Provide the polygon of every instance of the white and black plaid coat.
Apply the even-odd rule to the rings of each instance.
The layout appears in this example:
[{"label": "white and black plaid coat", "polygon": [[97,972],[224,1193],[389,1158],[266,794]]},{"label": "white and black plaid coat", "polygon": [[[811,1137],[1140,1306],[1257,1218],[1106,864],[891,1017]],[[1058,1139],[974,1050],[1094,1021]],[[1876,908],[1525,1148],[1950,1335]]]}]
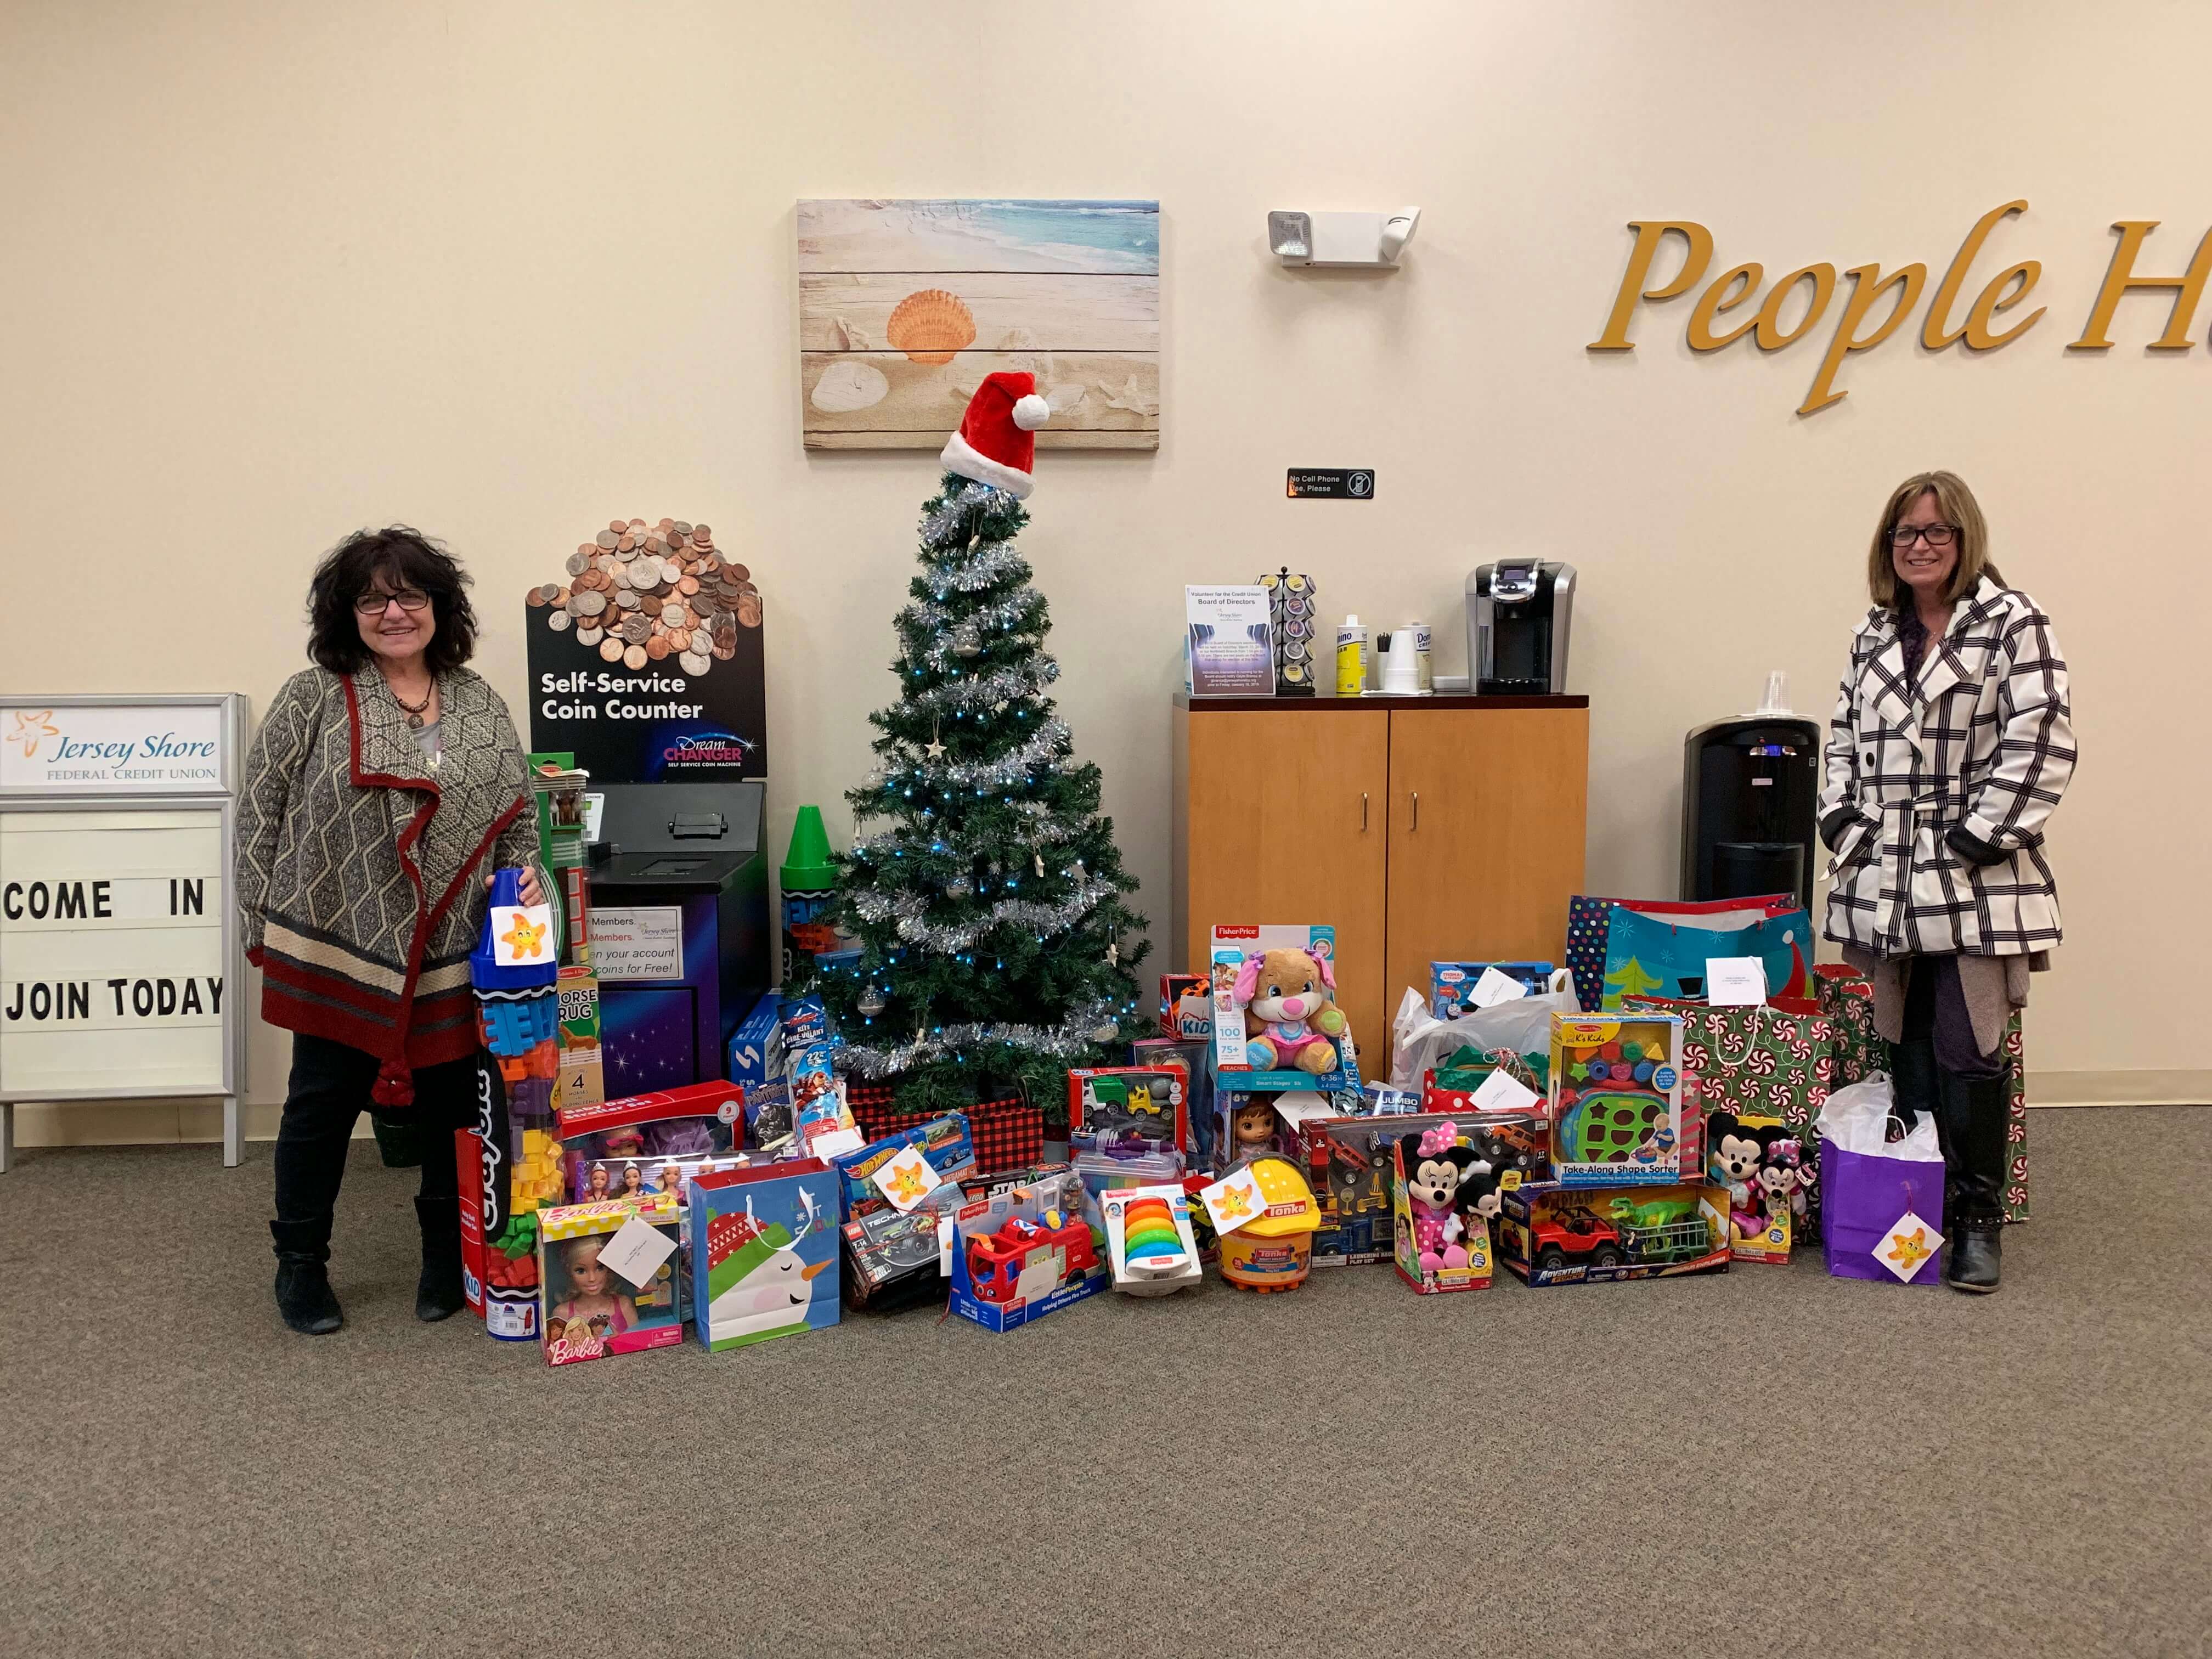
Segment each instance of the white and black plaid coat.
[{"label": "white and black plaid coat", "polygon": [[2048,619],[2032,599],[1986,576],[1956,607],[1943,637],[1929,639],[1917,682],[1908,679],[1895,612],[1875,609],[1856,633],[1826,749],[1820,830],[1832,854],[1825,933],[1881,957],[1948,952],[1996,956],[2033,953],[2057,946],[2062,935],[2055,881],[2043,850],[2043,826],[2063,793],[2075,763],[2065,666]]}]

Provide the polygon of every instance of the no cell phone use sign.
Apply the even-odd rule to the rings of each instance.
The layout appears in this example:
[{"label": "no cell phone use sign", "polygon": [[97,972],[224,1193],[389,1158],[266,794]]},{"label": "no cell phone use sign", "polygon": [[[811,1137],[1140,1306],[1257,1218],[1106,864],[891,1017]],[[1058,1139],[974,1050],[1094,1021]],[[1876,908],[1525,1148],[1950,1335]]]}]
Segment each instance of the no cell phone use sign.
[{"label": "no cell phone use sign", "polygon": [[1356,501],[1371,500],[1375,495],[1376,476],[1372,468],[1291,468],[1287,471],[1286,495],[1292,499],[1345,500]]}]

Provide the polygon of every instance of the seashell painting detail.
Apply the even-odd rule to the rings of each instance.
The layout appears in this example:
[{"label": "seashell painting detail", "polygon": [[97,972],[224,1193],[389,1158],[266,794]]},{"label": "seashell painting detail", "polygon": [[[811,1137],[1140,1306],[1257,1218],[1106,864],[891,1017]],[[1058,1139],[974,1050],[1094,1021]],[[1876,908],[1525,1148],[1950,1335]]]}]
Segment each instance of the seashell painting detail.
[{"label": "seashell painting detail", "polygon": [[941,289],[929,289],[909,294],[893,309],[884,327],[890,346],[904,353],[912,363],[939,366],[951,362],[958,351],[973,343],[977,334],[969,308],[955,295]]},{"label": "seashell painting detail", "polygon": [[828,414],[848,414],[872,407],[887,396],[890,386],[885,376],[872,365],[848,359],[830,364],[817,381],[809,398],[815,408]]}]

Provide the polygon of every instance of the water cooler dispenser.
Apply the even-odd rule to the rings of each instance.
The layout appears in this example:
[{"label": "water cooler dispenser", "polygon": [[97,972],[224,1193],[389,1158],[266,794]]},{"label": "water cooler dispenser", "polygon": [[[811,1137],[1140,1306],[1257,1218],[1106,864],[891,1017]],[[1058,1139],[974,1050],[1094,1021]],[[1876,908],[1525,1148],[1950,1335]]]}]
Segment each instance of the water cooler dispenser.
[{"label": "water cooler dispenser", "polygon": [[1694,728],[1686,737],[1680,896],[1686,901],[1793,893],[1809,911],[1816,855],[1816,810],[1820,782],[1821,729],[1815,720],[1780,711],[1717,720]]}]

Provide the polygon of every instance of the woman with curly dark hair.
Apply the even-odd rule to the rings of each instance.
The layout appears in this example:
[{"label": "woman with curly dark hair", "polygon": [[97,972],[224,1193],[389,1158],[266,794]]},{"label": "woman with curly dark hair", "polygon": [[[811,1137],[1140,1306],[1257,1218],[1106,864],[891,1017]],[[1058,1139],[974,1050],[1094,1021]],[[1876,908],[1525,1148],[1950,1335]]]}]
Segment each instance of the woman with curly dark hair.
[{"label": "woman with curly dark hair", "polygon": [[459,563],[416,530],[396,526],[351,535],[325,557],[311,581],[309,657],[315,665],[292,677],[273,701],[249,755],[237,823],[238,884],[250,959],[264,970],[262,1018],[294,1033],[292,1070],[275,1153],[276,1297],[285,1323],[304,1334],[336,1331],[343,1319],[325,1270],[333,1213],[352,1131],[363,1108],[412,1117],[426,1132],[418,1212],[423,1255],[415,1311],[424,1322],[446,1318],[462,1305],[454,1129],[475,1121],[479,1078],[497,1088],[495,1068],[480,1063],[469,965],[494,867],[521,866],[526,903],[543,896],[523,750],[502,700],[466,665],[476,626]]}]

